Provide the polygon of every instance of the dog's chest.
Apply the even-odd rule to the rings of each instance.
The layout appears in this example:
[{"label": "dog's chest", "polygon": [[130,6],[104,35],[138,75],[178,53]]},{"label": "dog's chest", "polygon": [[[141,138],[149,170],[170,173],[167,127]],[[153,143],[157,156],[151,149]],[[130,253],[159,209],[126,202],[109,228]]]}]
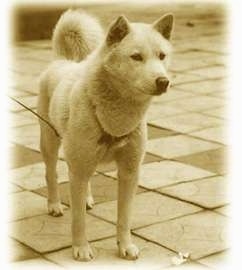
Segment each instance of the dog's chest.
[{"label": "dog's chest", "polygon": [[96,107],[96,113],[98,120],[103,128],[106,132],[114,137],[122,137],[130,133],[138,126],[145,114],[146,110],[148,106],[146,103],[141,105],[118,102],[106,102]]},{"label": "dog's chest", "polygon": [[114,137],[106,133],[103,133],[103,134],[98,141],[98,142],[99,153],[101,153],[100,163],[107,163],[113,160],[114,158],[115,152],[125,146],[126,146],[129,140],[129,137],[127,136],[118,137]]}]

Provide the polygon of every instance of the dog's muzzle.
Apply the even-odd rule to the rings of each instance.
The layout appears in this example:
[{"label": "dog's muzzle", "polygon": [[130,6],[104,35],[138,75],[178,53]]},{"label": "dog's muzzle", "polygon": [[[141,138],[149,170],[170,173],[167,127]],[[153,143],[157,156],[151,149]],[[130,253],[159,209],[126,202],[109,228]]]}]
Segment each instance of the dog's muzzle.
[{"label": "dog's muzzle", "polygon": [[169,80],[165,77],[158,77],[156,80],[156,92],[155,90],[154,95],[160,95],[166,92],[168,88],[169,84]]}]

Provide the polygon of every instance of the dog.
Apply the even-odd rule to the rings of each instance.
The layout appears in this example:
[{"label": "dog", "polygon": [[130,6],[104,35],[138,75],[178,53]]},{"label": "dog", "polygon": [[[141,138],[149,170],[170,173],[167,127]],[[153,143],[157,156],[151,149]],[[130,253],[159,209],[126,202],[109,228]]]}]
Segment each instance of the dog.
[{"label": "dog", "polygon": [[167,68],[172,49],[170,39],[173,28],[173,14],[166,14],[152,24],[138,23],[131,23],[124,15],[120,16],[110,25],[106,35],[96,19],[79,10],[67,10],[59,19],[53,33],[53,47],[55,59],[41,75],[39,81],[39,91],[38,114],[53,125],[59,136],[57,136],[52,128],[40,119],[40,128],[41,132],[40,147],[46,167],[46,178],[48,190],[48,213],[54,216],[63,215],[58,188],[56,169],[59,147],[62,142],[69,173],[71,201],[72,223],[72,247],[74,259],[87,262],[93,258],[93,253],[87,239],[85,219],[86,207],[93,208],[94,201],[91,193],[90,178],[99,163],[113,160],[117,163],[119,184],[118,202],[117,239],[120,258],[136,260],[139,254],[138,247],[131,241],[131,211],[139,177],[141,164],[144,157],[147,138],[147,130],[145,116],[153,97],[163,94],[168,90],[170,83],[167,72]]}]

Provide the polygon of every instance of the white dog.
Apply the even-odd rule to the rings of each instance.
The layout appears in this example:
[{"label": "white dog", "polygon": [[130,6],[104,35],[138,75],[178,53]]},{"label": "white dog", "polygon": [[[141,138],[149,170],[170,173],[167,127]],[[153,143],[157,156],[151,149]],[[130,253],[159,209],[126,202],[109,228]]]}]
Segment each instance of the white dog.
[{"label": "white dog", "polygon": [[131,224],[131,208],[136,190],[141,165],[145,151],[145,144],[147,139],[145,115],[153,96],[165,93],[169,85],[167,66],[171,48],[169,40],[173,26],[173,15],[167,14],[152,24],[138,23],[131,23],[123,16],[118,17],[111,25],[105,36],[97,21],[90,16],[78,11],[70,10],[62,15],[56,26],[53,37],[53,48],[57,58],[40,77],[38,113],[55,127],[60,137],[44,122],[40,120],[41,132],[41,149],[46,167],[46,177],[48,188],[48,211],[54,216],[63,215],[58,188],[56,170],[56,166],[61,138],[63,143],[65,157],[68,164],[71,194],[73,255],[76,260],[87,261],[93,258],[93,253],[87,241],[85,220],[86,206],[92,207],[93,201],[89,180],[95,170],[98,163],[114,159],[117,163],[119,183],[118,204],[117,239],[120,256],[127,259],[136,259],[138,255],[138,248],[132,243],[130,230]]}]

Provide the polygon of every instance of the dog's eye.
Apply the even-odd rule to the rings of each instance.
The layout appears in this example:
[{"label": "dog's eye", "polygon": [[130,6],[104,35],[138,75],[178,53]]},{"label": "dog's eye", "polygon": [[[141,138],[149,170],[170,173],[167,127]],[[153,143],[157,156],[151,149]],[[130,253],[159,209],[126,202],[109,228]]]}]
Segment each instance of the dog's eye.
[{"label": "dog's eye", "polygon": [[166,55],[165,54],[161,52],[159,55],[160,60],[164,60],[164,59]]},{"label": "dog's eye", "polygon": [[134,53],[134,54],[130,56],[133,60],[138,61],[142,61],[143,59],[142,55],[139,53]]}]

